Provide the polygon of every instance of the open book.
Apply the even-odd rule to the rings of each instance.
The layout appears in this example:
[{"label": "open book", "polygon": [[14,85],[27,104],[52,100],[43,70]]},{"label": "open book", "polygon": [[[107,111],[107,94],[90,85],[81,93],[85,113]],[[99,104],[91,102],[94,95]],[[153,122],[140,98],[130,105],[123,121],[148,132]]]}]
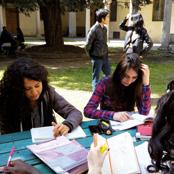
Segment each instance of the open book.
[{"label": "open book", "polygon": [[115,130],[125,130],[136,126],[145,123],[145,121],[152,120],[155,118],[151,115],[145,116],[147,115],[143,115],[136,113],[134,113],[130,115],[130,119],[129,119],[126,121],[125,122],[111,121],[111,125],[114,131]]},{"label": "open book", "polygon": [[[53,135],[53,126],[48,126],[46,127],[32,128],[31,130],[32,142],[35,143],[39,143],[52,140],[56,138]],[[79,126],[76,128],[72,131],[73,132],[67,134],[66,137],[69,139],[74,139],[79,138],[86,137],[86,135],[82,128]]]},{"label": "open book", "polygon": [[[87,163],[87,158],[88,150],[86,149],[77,142],[78,141],[73,140],[71,141],[66,138],[67,137],[61,136],[54,140],[47,142],[39,144],[35,144],[29,145],[26,147],[29,149],[39,158],[46,164],[55,172],[58,174],[61,174],[74,173],[73,168],[74,169],[78,167],[78,166],[82,166]],[[79,171],[74,174],[78,174],[84,172],[84,167],[82,167],[82,172],[81,170],[77,170],[75,171]],[[86,166],[86,171],[87,169],[87,164]]]},{"label": "open book", "polygon": [[[106,157],[103,165],[102,172],[104,174],[134,174],[141,173],[137,157],[133,143],[133,140],[130,134],[126,132],[127,133],[120,134],[118,135],[107,139],[108,145],[110,150],[109,151]],[[103,141],[103,144],[106,140],[104,138],[98,135],[98,139],[100,142]],[[111,172],[111,168],[112,170],[114,172]]]}]

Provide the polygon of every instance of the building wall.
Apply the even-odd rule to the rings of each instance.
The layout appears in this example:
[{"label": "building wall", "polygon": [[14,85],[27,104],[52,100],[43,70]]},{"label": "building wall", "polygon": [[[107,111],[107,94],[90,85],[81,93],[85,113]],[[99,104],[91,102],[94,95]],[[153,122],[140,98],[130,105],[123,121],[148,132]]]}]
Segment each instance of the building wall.
[{"label": "building wall", "polygon": [[[153,4],[151,4],[144,7],[143,6],[140,12],[143,16],[145,23],[145,27],[154,42],[160,42],[161,37],[162,33],[163,21],[152,21],[152,18]],[[36,12],[32,12],[29,16],[24,16],[26,15],[20,13],[19,16],[19,23],[22,30],[25,36],[36,36],[36,17],[37,13]],[[117,10],[117,20],[114,22],[110,22],[109,34],[109,38],[113,39],[113,32],[117,32],[119,33],[120,39],[124,39],[125,36],[125,32],[120,30],[119,27],[120,22],[122,21],[129,11],[128,9],[123,6],[118,5]],[[85,33],[85,11],[81,12],[77,12],[76,18],[77,24],[77,36],[81,36],[83,37]],[[68,29],[69,21],[68,12],[66,12],[66,13],[62,15],[62,27],[63,35],[68,35]],[[172,7],[171,30],[170,33],[174,35],[174,4],[173,2]],[[44,35],[44,29],[43,22],[41,19],[40,33]],[[6,25],[5,14],[5,8],[3,8],[3,21],[4,25]]]},{"label": "building wall", "polygon": [[36,12],[32,12],[31,11],[30,16],[26,16],[26,15],[20,13],[19,16],[19,23],[20,27],[22,30],[25,36],[35,36],[36,34]]},{"label": "building wall", "polygon": [[[144,19],[145,24],[145,28],[146,28],[149,34],[153,41],[154,42],[160,42],[162,34],[163,21],[152,21],[153,5],[153,3],[142,8],[140,12],[142,15]],[[110,22],[110,31],[109,38],[113,38],[113,32],[115,31],[120,32],[120,39],[124,39],[125,35],[125,32],[120,30],[119,27],[120,22],[122,21],[129,11],[125,8],[122,6],[118,6],[117,9],[117,21],[115,22]],[[172,10],[171,25],[171,29],[170,33],[173,34],[174,34],[174,2],[172,5]]]}]

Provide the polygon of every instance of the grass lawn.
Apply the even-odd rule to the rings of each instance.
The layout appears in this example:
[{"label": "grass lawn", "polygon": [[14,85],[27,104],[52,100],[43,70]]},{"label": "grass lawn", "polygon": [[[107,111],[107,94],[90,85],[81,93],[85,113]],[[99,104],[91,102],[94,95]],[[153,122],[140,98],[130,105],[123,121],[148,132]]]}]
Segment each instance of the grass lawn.
[{"label": "grass lawn", "polygon": [[[71,67],[67,67],[59,69],[54,69],[49,66],[48,68],[49,74],[49,78],[50,84],[51,84],[58,87],[75,90],[75,89],[87,91],[91,91],[91,64],[84,65],[82,61],[82,65],[78,68]],[[143,62],[149,65],[151,74],[150,77],[151,86],[153,95],[157,96],[158,97],[159,96],[166,91],[166,87],[167,83],[171,80],[174,80],[174,56],[172,57],[163,57],[163,55],[159,58],[158,59],[159,55],[156,51],[155,54],[155,58],[148,58]],[[5,64],[4,66],[0,68],[0,78],[2,77],[4,69],[5,69]],[[116,64],[112,63],[112,72],[115,68]]]},{"label": "grass lawn", "polygon": [[[55,70],[49,69],[50,76],[49,81],[50,79],[51,84],[56,86],[61,87],[68,89],[75,89],[89,91],[91,90],[91,66],[89,65],[90,66],[86,66],[79,68],[65,68],[64,70],[54,69]],[[154,62],[150,60],[148,60],[144,62],[144,63],[148,64],[150,68],[150,79],[152,91],[153,94],[160,95],[165,92],[167,83],[171,80],[174,79],[174,60],[172,61],[167,61],[164,63]],[[115,64],[112,64],[112,72],[115,68]]]}]

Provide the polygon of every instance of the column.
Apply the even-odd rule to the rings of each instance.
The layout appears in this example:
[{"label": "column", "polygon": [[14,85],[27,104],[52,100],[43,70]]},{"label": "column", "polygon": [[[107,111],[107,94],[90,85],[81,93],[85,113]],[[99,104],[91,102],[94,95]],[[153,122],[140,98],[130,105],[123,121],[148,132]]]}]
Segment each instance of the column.
[{"label": "column", "polygon": [[[105,5],[104,6],[104,8],[110,10],[110,4],[111,4],[112,0],[103,0],[103,2]],[[110,22],[108,23],[108,26],[107,26],[107,38],[109,42],[109,33],[110,33],[110,27],[109,26],[110,26]],[[111,21],[109,20],[109,21]]]},{"label": "column", "polygon": [[86,8],[86,12],[85,21],[85,34],[86,32],[85,36],[87,37],[88,32],[90,29],[90,9],[88,8]]},{"label": "column", "polygon": [[3,17],[3,8],[1,4],[0,6],[0,32],[2,32],[2,27],[4,26]]},{"label": "column", "polygon": [[40,38],[41,36],[41,29],[40,31],[41,26],[40,15],[40,10],[37,10],[36,13],[36,36]]},{"label": "column", "polygon": [[76,12],[69,12],[69,37],[76,37],[77,36],[76,31]]},{"label": "column", "polygon": [[165,1],[164,12],[163,27],[162,32],[161,45],[161,49],[167,50],[169,45],[170,37],[170,29],[171,21],[172,5],[172,0],[167,0]]}]

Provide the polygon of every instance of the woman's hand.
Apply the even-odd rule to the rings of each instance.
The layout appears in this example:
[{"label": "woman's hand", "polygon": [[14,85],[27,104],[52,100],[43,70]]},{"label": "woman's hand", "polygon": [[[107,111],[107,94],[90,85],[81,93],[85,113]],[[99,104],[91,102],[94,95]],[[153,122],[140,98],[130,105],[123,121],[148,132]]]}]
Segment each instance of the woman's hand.
[{"label": "woman's hand", "polygon": [[40,172],[38,171],[32,166],[26,163],[21,160],[17,160],[10,162],[10,166],[3,167],[5,168],[3,169],[5,173],[18,174],[40,174]]},{"label": "woman's hand", "polygon": [[61,123],[62,124],[57,124],[54,122],[52,122],[53,127],[54,125],[53,133],[55,137],[63,135],[65,135],[69,132],[70,128],[67,126]]},{"label": "woman's hand", "polygon": [[122,122],[126,121],[130,118],[128,113],[126,112],[116,112],[113,117],[113,120]]},{"label": "woman's hand", "polygon": [[143,85],[149,85],[150,71],[148,65],[144,64],[142,64],[141,67],[141,69],[143,73]]},{"label": "woman's hand", "polygon": [[103,145],[103,143],[102,145],[99,141],[97,144],[99,144],[95,147],[94,148],[94,143],[91,144],[91,147],[87,157],[88,163],[88,170],[89,168],[88,174],[101,174],[101,170],[103,165],[104,160],[108,152],[108,148],[109,147],[105,146],[106,148],[104,152],[100,152],[102,151],[100,150]]}]

